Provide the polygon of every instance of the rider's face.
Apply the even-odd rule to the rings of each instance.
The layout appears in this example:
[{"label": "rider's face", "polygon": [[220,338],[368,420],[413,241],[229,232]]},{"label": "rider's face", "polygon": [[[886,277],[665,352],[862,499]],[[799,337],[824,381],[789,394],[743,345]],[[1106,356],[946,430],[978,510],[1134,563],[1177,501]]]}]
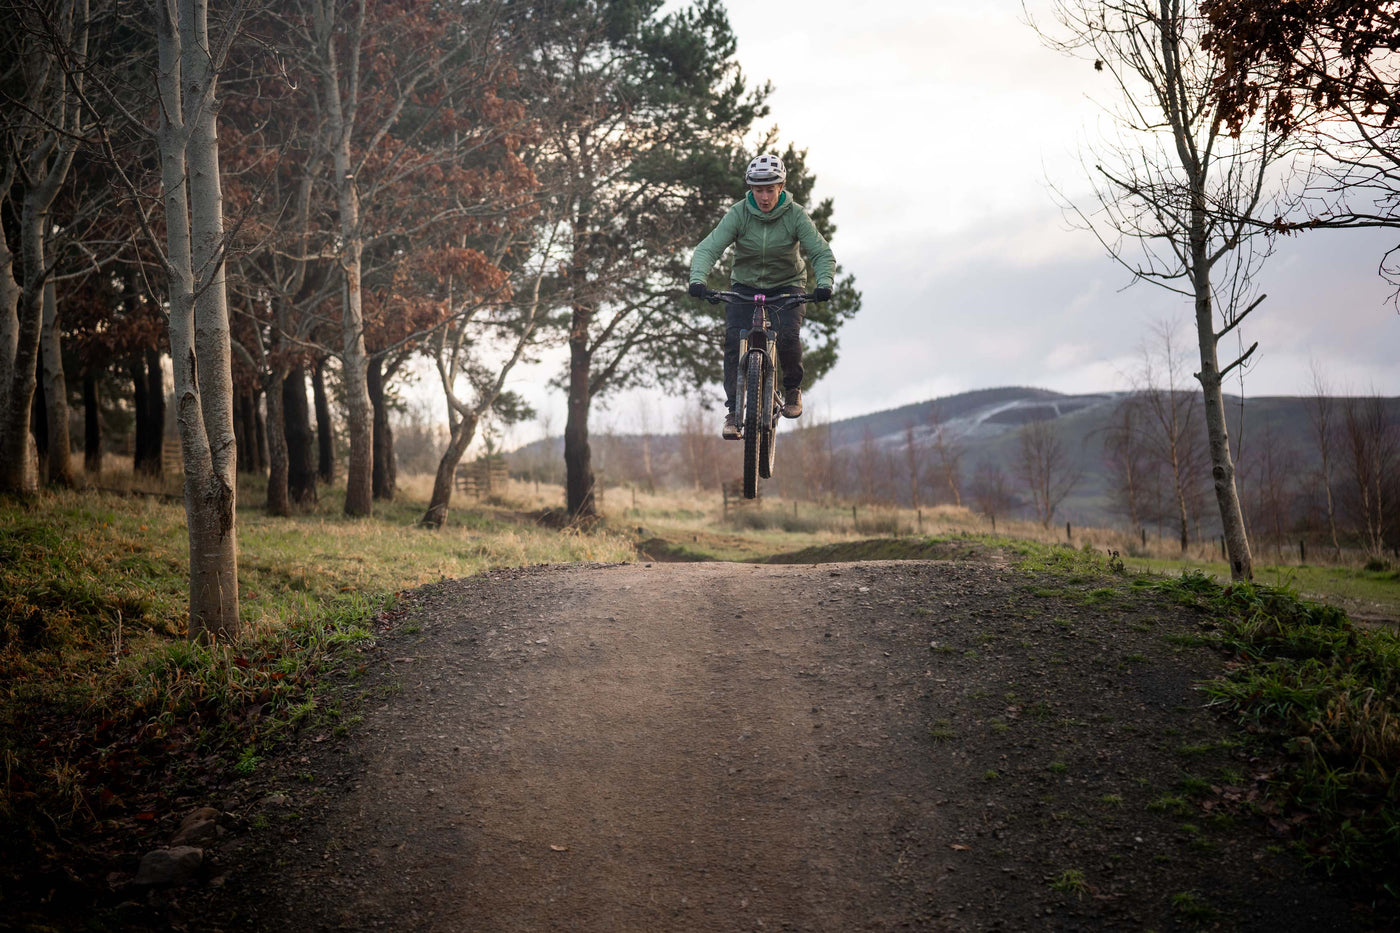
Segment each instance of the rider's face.
[{"label": "rider's face", "polygon": [[754,185],[750,187],[758,207],[764,213],[770,212],[777,204],[779,196],[783,189],[783,184],[770,184],[766,185]]}]

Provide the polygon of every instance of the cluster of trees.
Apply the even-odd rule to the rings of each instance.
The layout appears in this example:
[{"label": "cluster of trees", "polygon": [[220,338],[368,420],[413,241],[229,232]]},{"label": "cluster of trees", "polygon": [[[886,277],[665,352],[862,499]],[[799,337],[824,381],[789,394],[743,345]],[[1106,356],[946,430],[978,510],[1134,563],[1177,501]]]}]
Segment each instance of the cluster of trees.
[{"label": "cluster of trees", "polygon": [[[446,520],[455,467],[485,421],[513,422],[531,413],[506,383],[514,367],[553,346],[567,346],[566,503],[574,518],[594,512],[589,412],[599,394],[646,382],[692,387],[716,379],[722,322],[712,306],[680,299],[690,250],[742,190],[739,179],[754,149],[780,146],[774,130],[762,131],[769,87],[750,85],[734,60],[735,40],[720,0],[664,7],[660,0],[471,0],[430,4],[393,0],[246,0],[212,12],[202,0],[19,0],[0,37],[0,492],[78,482],[68,439],[71,408],[83,407],[85,468],[99,469],[105,409],[132,413],[136,469],[159,473],[168,376],[180,435],[191,537],[192,634],[237,630],[234,468],[268,471],[267,510],[283,515],[336,472],[332,407],[343,417],[347,514],[364,515],[395,490],[390,404],[416,358],[438,373],[450,428],[425,525]],[[847,277],[844,298],[812,312],[814,379],[835,360],[835,331],[860,303]],[[786,146],[794,197],[809,198],[813,180],[800,150]],[[826,235],[834,232],[830,200],[811,206]]]}]

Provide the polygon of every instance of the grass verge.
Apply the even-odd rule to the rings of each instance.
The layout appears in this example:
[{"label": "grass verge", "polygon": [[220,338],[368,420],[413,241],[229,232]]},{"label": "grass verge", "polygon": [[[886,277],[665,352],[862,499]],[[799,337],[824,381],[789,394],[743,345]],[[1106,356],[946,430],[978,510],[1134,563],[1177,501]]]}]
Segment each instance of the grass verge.
[{"label": "grass verge", "polygon": [[1394,867],[1400,860],[1400,639],[1390,630],[1371,631],[1357,627],[1341,609],[1304,600],[1288,589],[1247,583],[1223,585],[1201,572],[1186,572],[1176,579],[1136,581],[1177,601],[1199,606],[1209,615],[1207,641],[1229,654],[1234,664],[1224,677],[1201,685],[1215,707],[1257,737],[1263,737],[1286,752],[1285,764],[1270,783],[1277,828],[1296,831],[1306,856],[1330,874],[1344,873],[1372,881],[1389,900],[1400,899]]},{"label": "grass verge", "polygon": [[631,543],[615,535],[550,531],[490,510],[458,510],[441,532],[414,527],[424,505],[407,498],[377,506],[373,519],[347,519],[333,490],[318,507],[287,519],[264,515],[258,490],[241,490],[239,520],[241,637],[207,647],[186,642],[188,569],[183,506],[165,499],[90,492],[59,492],[24,501],[0,501],[0,878],[110,870],[112,853],[128,848],[162,817],[196,799],[232,768],[247,773],[287,734],[309,724],[332,728],[345,713],[345,684],[363,670],[363,653],[375,640],[375,626],[403,588],[495,567],[571,561],[618,561],[632,558]]}]

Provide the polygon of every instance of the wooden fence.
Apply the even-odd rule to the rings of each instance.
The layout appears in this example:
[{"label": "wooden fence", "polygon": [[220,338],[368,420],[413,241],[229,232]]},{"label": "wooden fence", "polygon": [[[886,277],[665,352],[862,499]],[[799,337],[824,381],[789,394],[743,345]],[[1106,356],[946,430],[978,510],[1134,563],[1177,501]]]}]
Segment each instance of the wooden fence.
[{"label": "wooden fence", "polygon": [[455,488],[458,493],[477,498],[505,492],[508,477],[508,471],[504,459],[497,457],[484,457],[470,463],[458,465],[455,475]]},{"label": "wooden fence", "polygon": [[757,496],[751,500],[744,497],[744,482],[742,477],[722,483],[723,507],[723,513],[726,518],[731,507],[745,507],[749,505],[758,505],[762,499],[762,493],[761,486],[757,491]]}]

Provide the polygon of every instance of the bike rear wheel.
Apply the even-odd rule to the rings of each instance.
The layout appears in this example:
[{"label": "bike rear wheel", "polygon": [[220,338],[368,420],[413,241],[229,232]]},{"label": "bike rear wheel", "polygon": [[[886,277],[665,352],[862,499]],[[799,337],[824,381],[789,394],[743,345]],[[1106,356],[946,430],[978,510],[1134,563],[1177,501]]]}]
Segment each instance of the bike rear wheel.
[{"label": "bike rear wheel", "polygon": [[763,396],[768,402],[760,425],[759,448],[758,452],[760,477],[767,479],[772,477],[775,463],[776,436],[779,414],[776,392],[774,384],[775,374],[771,366],[766,368],[763,379]]},{"label": "bike rear wheel", "polygon": [[746,377],[743,433],[744,447],[744,497],[750,499],[757,498],[759,473],[759,448],[762,418],[761,405],[765,398],[761,393],[763,388],[762,355],[757,352],[749,352],[746,362]]}]

